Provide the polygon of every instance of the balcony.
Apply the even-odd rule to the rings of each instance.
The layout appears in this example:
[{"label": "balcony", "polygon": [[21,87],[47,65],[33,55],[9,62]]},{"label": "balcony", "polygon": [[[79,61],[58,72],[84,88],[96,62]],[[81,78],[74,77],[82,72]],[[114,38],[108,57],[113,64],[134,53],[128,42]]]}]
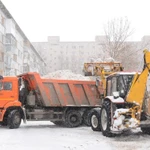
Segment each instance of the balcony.
[{"label": "balcony", "polygon": [[6,52],[11,52],[15,53],[16,47],[12,45],[7,44],[5,45],[6,47]]}]

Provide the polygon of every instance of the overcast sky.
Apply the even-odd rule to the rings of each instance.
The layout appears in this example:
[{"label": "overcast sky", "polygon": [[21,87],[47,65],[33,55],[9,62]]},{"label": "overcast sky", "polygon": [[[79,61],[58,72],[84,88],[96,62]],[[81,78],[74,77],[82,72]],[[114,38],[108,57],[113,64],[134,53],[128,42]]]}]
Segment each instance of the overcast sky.
[{"label": "overcast sky", "polygon": [[150,0],[2,0],[2,1],[15,20],[28,38],[32,42],[40,42],[47,41],[47,36],[60,36],[60,41],[94,41],[96,35],[103,35],[103,28],[104,24],[106,24],[108,20],[115,18],[124,17],[126,16],[131,23],[131,28],[135,29],[134,35],[131,38],[131,40],[140,40],[145,35],[150,35]]}]

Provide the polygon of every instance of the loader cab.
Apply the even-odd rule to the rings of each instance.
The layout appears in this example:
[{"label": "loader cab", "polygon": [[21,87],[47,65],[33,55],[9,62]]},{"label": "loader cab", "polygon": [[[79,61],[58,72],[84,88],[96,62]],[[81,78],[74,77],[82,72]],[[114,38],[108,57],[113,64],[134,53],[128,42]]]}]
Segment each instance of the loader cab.
[{"label": "loader cab", "polygon": [[131,73],[117,72],[119,73],[115,73],[107,77],[106,82],[106,96],[114,96],[114,92],[118,92],[119,96],[123,98],[125,98],[129,90],[130,86],[132,82],[133,77],[135,73]]}]

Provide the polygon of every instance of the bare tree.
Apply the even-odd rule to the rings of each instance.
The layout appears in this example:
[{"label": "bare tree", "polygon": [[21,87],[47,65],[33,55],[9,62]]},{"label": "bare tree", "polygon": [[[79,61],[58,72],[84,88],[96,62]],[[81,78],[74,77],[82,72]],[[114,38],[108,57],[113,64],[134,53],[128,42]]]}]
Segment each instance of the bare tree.
[{"label": "bare tree", "polygon": [[104,43],[103,45],[103,49],[105,53],[116,60],[120,60],[121,59],[121,55],[127,50],[126,48],[130,46],[127,46],[127,42],[126,42],[129,37],[133,34],[133,29],[131,29],[130,24],[130,23],[127,18],[120,18],[118,19],[114,19],[110,21],[104,26],[104,30],[106,38]]}]

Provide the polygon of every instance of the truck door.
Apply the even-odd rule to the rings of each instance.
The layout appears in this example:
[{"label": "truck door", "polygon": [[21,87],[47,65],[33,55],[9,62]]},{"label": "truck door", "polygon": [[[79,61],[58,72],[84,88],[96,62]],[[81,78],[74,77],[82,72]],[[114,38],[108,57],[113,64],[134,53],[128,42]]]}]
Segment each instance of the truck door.
[{"label": "truck door", "polygon": [[14,81],[0,81],[0,99],[1,103],[3,101],[5,101],[6,104],[6,101],[12,101],[16,100],[18,96],[18,92],[15,90],[15,86],[13,84]]}]

